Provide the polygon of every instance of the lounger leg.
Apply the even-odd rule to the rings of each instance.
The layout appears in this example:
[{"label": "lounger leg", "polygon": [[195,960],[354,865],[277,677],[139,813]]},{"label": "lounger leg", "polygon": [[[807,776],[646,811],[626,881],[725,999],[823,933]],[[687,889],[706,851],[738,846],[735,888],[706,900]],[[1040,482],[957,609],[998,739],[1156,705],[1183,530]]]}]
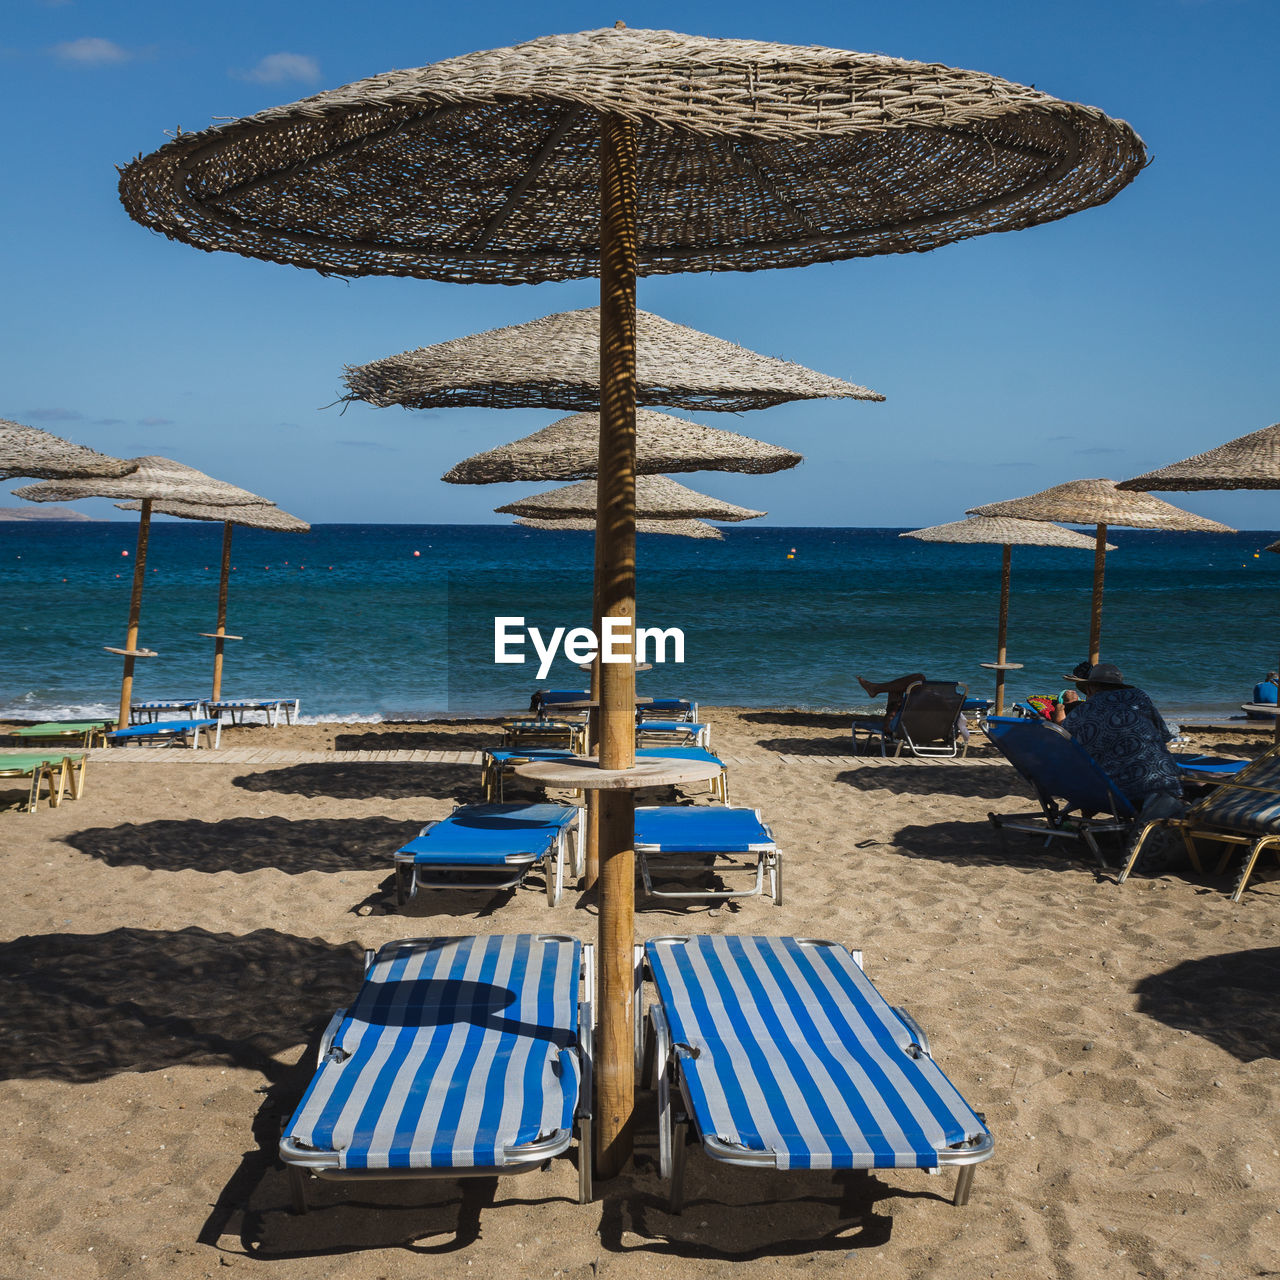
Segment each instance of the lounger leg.
[{"label": "lounger leg", "polygon": [[295,1213],[300,1214],[306,1214],[309,1208],[306,1187],[307,1175],[295,1165],[288,1165],[288,1171],[292,1206]]},{"label": "lounger leg", "polygon": [[1241,900],[1242,895],[1263,847],[1269,842],[1265,837],[1255,842],[1249,852],[1236,881],[1230,900],[1237,903]]},{"label": "lounger leg", "polygon": [[782,852],[776,851],[773,856],[773,900],[775,906],[781,906],[783,901],[782,892]]},{"label": "lounger leg", "polygon": [[676,1119],[672,1127],[671,1177],[669,1209],[674,1216],[682,1213],[684,1205],[684,1179],[688,1123],[687,1118],[681,1116]]},{"label": "lounger leg", "polygon": [[953,1205],[957,1207],[964,1207],[969,1201],[971,1187],[976,1166],[972,1164],[966,1164],[959,1168],[953,1201]]},{"label": "lounger leg", "polygon": [[1131,873],[1140,855],[1148,834],[1157,826],[1162,825],[1162,821],[1147,822],[1143,827],[1134,843],[1133,848],[1120,873],[1116,883],[1123,884]]},{"label": "lounger leg", "polygon": [[579,1122],[578,1167],[579,1171],[579,1204],[590,1204],[593,1195],[592,1172],[592,1154],[594,1149],[592,1129],[592,1122],[590,1116],[583,1116]]}]

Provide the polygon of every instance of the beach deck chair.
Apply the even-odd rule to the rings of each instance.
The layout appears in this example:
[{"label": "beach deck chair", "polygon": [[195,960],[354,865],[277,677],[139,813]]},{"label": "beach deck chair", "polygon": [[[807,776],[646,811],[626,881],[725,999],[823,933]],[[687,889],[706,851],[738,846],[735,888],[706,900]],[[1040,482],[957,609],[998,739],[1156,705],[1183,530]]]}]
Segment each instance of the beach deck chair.
[{"label": "beach deck chair", "polygon": [[[721,806],[666,805],[635,808],[635,852],[646,893],[661,898],[714,900],[763,895],[767,878],[774,905],[782,902],[781,858],[771,829],[763,822],[759,809]],[[654,882],[654,872],[665,878],[666,873],[691,871],[724,875],[747,873],[753,881],[746,889],[656,888]]]},{"label": "beach deck chair", "polygon": [[205,714],[206,700],[201,698],[190,699],[163,699],[132,703],[130,707],[130,722],[134,724],[153,722],[175,713],[177,717],[198,718]]},{"label": "beach deck chair", "polygon": [[1136,809],[1091,756],[1059,725],[1039,717],[989,716],[984,729],[990,740],[1034,790],[1041,807],[1039,815],[987,815],[994,828],[1045,836],[1045,842],[1060,837],[1082,840],[1102,867],[1110,866],[1097,842],[1097,834],[1128,834],[1136,819]]},{"label": "beach deck chair", "polygon": [[896,712],[886,721],[884,716],[860,715],[853,717],[852,732],[855,755],[861,750],[859,734],[864,734],[868,753],[878,743],[881,756],[887,756],[891,746],[896,757],[906,748],[916,757],[953,757],[967,755],[967,741],[962,734],[967,688],[965,684],[947,681],[918,681],[907,688]]},{"label": "beach deck chair", "polygon": [[728,769],[723,760],[704,748],[691,746],[637,747],[635,754],[637,758],[663,758],[704,761],[718,765],[720,773],[708,781],[708,789],[711,795],[722,804],[729,805]]},{"label": "beach deck chair", "polygon": [[710,750],[710,724],[703,722],[681,720],[639,719],[636,728],[636,746],[644,746],[672,742],[678,745],[688,745]]},{"label": "beach deck chair", "polygon": [[589,700],[591,695],[589,690],[536,690],[532,696],[530,702],[530,709],[536,716],[544,716],[549,713],[554,714],[556,707],[566,703],[575,703]]},{"label": "beach deck chair", "polygon": [[560,935],[522,934],[480,938],[417,938],[389,943],[367,957],[365,980],[352,1006],[335,1014],[322,1040],[318,1069],[283,1132],[278,1152],[290,1171],[296,1210],[307,1211],[307,1174],[322,1178],[363,1180],[504,1175],[529,1172],[568,1149],[578,1135],[579,1202],[591,1200],[592,1033],[595,980],[592,947]]},{"label": "beach deck chair", "polygon": [[576,879],[584,870],[583,828],[577,806],[545,804],[490,804],[458,806],[449,817],[423,826],[419,835],[394,853],[397,903],[402,906],[420,887],[499,891],[518,887],[533,866],[542,864],[549,904],[557,906],[562,896],[566,864]]},{"label": "beach deck chair", "polygon": [[536,748],[564,748],[577,755],[585,750],[587,726],[585,719],[536,717],[503,720],[503,748],[514,750]]},{"label": "beach deck chair", "polygon": [[1196,841],[1218,842],[1225,846],[1215,874],[1223,874],[1236,848],[1243,846],[1246,852],[1231,893],[1231,901],[1239,902],[1263,850],[1280,851],[1280,748],[1274,748],[1221,782],[1209,795],[1191,808],[1184,818],[1162,819],[1146,823],[1139,832],[1117,882],[1123,883],[1132,871],[1151,832],[1160,827],[1180,831],[1194,870],[1201,870]]},{"label": "beach deck chair", "polygon": [[165,720],[136,724],[109,732],[107,736],[109,745],[116,746],[165,747],[188,746],[192,749],[199,749],[202,735],[212,730],[214,737],[213,749],[219,748],[222,724],[220,720],[202,718],[198,719]]},{"label": "beach deck chair", "polygon": [[265,699],[223,699],[206,703],[207,713],[229,721],[233,726],[243,724],[245,715],[251,712],[262,713],[265,723],[277,728],[283,715],[286,725],[293,724],[300,711],[300,700],[295,698],[269,698]]},{"label": "beach deck chair", "polygon": [[66,745],[69,740],[78,739],[77,745],[87,749],[100,745],[105,746],[107,726],[115,721],[96,720],[92,721],[70,721],[48,722],[6,730],[6,736],[16,739],[23,745],[45,744],[54,745]]},{"label": "beach deck chair", "polygon": [[651,719],[667,721],[699,721],[699,707],[696,701],[679,698],[654,698],[645,703],[637,705],[637,720]]},{"label": "beach deck chair", "polygon": [[535,747],[520,749],[498,748],[487,748],[483,750],[481,785],[485,802],[502,802],[505,798],[506,777],[517,765],[534,760],[545,760],[572,757],[575,753],[567,747]]},{"label": "beach deck chair", "polygon": [[669,1180],[672,1212],[682,1209],[686,1140],[691,1136],[712,1159],[731,1164],[786,1169],[959,1168],[953,1203],[967,1204],[974,1167],[991,1156],[994,1144],[989,1131],[932,1059],[926,1035],[904,1010],[892,1008],[862,972],[861,955],[835,943],[795,937],[700,936],[655,938],[644,945],[646,968],[656,987],[658,1002],[649,1008],[646,1054],[658,1092],[660,1174]]},{"label": "beach deck chair", "polygon": [[[4,752],[0,754],[0,778],[29,779],[28,797],[25,808],[29,814],[37,809],[42,783],[47,783],[49,807],[56,808],[60,804],[66,790],[71,772],[70,758],[62,754]],[[75,757],[82,772],[84,760],[83,755]],[[80,792],[77,788],[72,794],[78,799]]]}]

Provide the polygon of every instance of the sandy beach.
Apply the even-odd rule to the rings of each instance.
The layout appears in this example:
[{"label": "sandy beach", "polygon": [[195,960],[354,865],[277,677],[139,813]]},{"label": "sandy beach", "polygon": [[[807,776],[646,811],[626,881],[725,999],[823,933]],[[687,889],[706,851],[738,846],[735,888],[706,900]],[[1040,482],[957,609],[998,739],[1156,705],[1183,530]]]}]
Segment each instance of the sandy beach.
[{"label": "sandy beach", "polygon": [[[591,939],[597,926],[593,897],[572,890],[553,912],[536,877],[514,895],[422,894],[402,913],[394,911],[389,853],[422,824],[480,796],[472,751],[497,739],[485,724],[359,724],[228,731],[221,752],[95,752],[83,800],[0,815],[5,853],[4,1020],[7,1049],[0,1095],[9,1135],[0,1164],[5,1277],[209,1277],[235,1273],[376,1280],[405,1276],[715,1276],[746,1273],[982,1277],[1240,1277],[1280,1273],[1280,950],[1274,942],[1280,879],[1265,865],[1238,906],[1226,897],[1227,881],[1174,874],[1114,885],[1070,848],[995,838],[985,814],[1024,808],[1030,797],[1011,767],[984,751],[958,762],[853,758],[842,716],[712,709],[713,745],[729,762],[733,802],[761,807],[785,856],[787,898],[780,908],[760,898],[718,908],[638,902],[637,932],[817,933],[864,950],[868,976],[928,1030],[937,1059],[994,1131],[996,1156],[978,1169],[969,1206],[950,1206],[951,1178],[912,1172],[767,1174],[721,1166],[691,1152],[686,1212],[672,1217],[656,1172],[652,1095],[641,1094],[635,1165],[580,1207],[573,1161],[505,1180],[313,1185],[311,1213],[295,1216],[275,1143],[307,1080],[322,1027],[359,986],[362,950],[408,935],[556,930]],[[1212,739],[1214,749],[1259,749],[1259,735]],[[436,761],[395,757],[408,750],[459,753]]]}]

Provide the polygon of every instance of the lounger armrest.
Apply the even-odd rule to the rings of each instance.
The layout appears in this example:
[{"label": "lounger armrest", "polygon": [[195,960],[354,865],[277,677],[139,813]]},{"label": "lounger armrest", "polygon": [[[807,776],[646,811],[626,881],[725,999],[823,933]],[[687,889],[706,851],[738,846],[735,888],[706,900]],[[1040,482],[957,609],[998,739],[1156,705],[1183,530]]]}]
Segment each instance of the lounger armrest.
[{"label": "lounger armrest", "polygon": [[902,1022],[912,1036],[915,1044],[924,1054],[932,1060],[933,1056],[927,1034],[917,1021],[911,1016],[905,1008],[898,1006],[892,1006],[893,1012]]},{"label": "lounger armrest", "polygon": [[322,1036],[318,1049],[317,1056],[316,1068],[318,1071],[332,1054],[335,1038],[347,1013],[347,1009],[340,1009],[331,1018]]}]

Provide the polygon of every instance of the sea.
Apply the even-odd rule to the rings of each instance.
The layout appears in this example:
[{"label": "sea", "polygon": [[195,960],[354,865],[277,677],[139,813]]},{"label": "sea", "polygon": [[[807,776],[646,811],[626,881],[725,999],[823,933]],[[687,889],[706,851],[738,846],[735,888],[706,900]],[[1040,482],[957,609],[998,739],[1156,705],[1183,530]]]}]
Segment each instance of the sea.
[{"label": "sea", "polygon": [[[490,525],[330,524],[301,535],[235,529],[227,626],[223,697],[296,697],[309,721],[391,720],[518,711],[536,688],[585,689],[585,673],[561,654],[542,680],[530,642],[523,663],[494,663],[494,618],[520,619],[542,633],[589,625],[593,551],[591,534]],[[836,710],[869,705],[855,677],[880,680],[915,671],[966,683],[972,695],[990,695],[994,677],[979,665],[995,658],[1001,552],[998,546],[932,544],[901,538],[898,528],[726,528],[723,542],[644,534],[638,538],[638,620],[642,626],[682,629],[685,661],[659,663],[637,677],[640,694],[693,697],[703,704]],[[1102,653],[1172,715],[1235,714],[1280,654],[1280,556],[1265,551],[1276,531],[1202,535],[1115,530],[1107,567]],[[65,718],[110,714],[116,706],[122,661],[103,646],[124,646],[137,526],[110,522],[0,522],[0,718]],[[205,696],[210,685],[216,610],[222,525],[159,521],[152,526],[138,640],[159,656],[137,660],[135,699]],[[1009,695],[1059,692],[1065,674],[1087,656],[1093,553],[1017,546],[1014,551],[1007,656],[1024,667],[1009,674]]]}]

